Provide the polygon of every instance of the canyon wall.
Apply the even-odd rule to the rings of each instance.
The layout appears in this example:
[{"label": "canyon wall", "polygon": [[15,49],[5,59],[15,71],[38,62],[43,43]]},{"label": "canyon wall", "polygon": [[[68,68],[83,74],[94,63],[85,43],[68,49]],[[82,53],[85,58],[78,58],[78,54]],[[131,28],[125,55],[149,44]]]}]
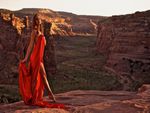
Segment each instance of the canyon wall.
[{"label": "canyon wall", "polygon": [[104,66],[105,69],[116,74],[117,75],[121,78],[123,83],[125,84],[136,81],[140,81],[140,83],[150,83],[150,11],[145,11],[147,12],[137,12],[134,14],[123,15],[119,16],[115,16],[109,17],[109,18],[102,21],[99,21],[98,26],[97,40],[96,44],[97,48],[97,52],[106,55],[107,59],[107,60]]},{"label": "canyon wall", "polygon": [[9,83],[10,82],[14,82],[18,76],[17,74],[18,74],[17,66],[16,66],[19,60],[19,57],[17,52],[17,48],[16,46],[20,37],[20,36],[16,28],[12,26],[11,21],[5,21],[2,17],[1,15],[0,18],[0,29],[1,27],[0,34],[0,74],[1,72],[0,77],[0,83],[4,83],[5,82]]}]

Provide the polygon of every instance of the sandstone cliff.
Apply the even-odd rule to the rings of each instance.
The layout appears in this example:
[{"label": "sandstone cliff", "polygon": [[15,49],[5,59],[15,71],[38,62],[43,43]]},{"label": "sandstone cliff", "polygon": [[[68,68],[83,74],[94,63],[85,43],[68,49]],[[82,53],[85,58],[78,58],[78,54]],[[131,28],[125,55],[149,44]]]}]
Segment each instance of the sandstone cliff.
[{"label": "sandstone cliff", "polygon": [[[101,21],[100,20],[98,26],[97,41],[96,45],[97,47],[97,51],[106,55],[107,57],[107,61],[104,67],[108,70],[114,73],[120,77],[122,81],[123,84],[129,84],[134,82],[137,86],[138,88],[140,84],[145,83],[149,83],[150,73],[150,11],[145,11],[147,12],[137,12],[134,14],[125,15],[117,16],[113,16],[105,20]],[[124,89],[128,89],[127,87]]]},{"label": "sandstone cliff", "polygon": [[[19,60],[19,59],[17,47],[16,44],[17,46],[18,41],[20,38],[20,36],[16,28],[12,26],[12,25],[11,21],[5,21],[1,16],[0,19],[0,28],[1,26],[0,35],[0,71],[1,75],[0,78],[0,82],[2,83],[7,81],[12,82],[16,79],[18,75],[17,74],[18,72],[16,63],[17,64]],[[11,79],[11,80],[9,79],[10,77]]]}]

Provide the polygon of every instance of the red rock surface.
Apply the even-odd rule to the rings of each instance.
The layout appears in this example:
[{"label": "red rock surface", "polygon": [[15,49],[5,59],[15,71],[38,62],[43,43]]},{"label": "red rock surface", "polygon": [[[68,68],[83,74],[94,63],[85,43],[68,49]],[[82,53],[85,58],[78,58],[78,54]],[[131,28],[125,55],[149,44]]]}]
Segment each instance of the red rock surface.
[{"label": "red rock surface", "polygon": [[[137,12],[134,14],[125,15],[117,16],[113,16],[109,18],[104,21],[99,21],[97,37],[97,51],[106,55],[107,57],[107,61],[104,67],[109,71],[113,72],[117,75],[121,77],[123,83],[126,84],[130,82],[137,81],[143,81],[143,83],[150,83],[147,81],[149,81],[148,77],[150,76],[150,11],[145,11],[147,12]],[[124,88],[127,89],[129,88]]]},{"label": "red rock surface", "polygon": [[[25,105],[24,104],[22,101],[10,104],[2,105],[0,107],[0,112],[3,113],[25,113],[23,112],[30,113],[32,112],[37,113],[41,112],[44,113],[69,113],[67,112],[74,113],[149,113],[150,111],[150,104],[148,99],[142,97],[140,94],[144,93],[142,92],[138,93],[133,92],[121,91],[107,91],[83,90],[75,90],[77,91],[72,91],[64,93],[58,94],[56,94],[56,96],[57,102],[66,104],[67,110],[67,111],[62,110],[58,109],[41,108],[33,106],[29,106]],[[150,86],[148,84],[147,86],[147,90],[143,92],[146,92],[149,96],[149,88]],[[45,100],[48,100],[47,96],[46,98],[45,96]]]}]

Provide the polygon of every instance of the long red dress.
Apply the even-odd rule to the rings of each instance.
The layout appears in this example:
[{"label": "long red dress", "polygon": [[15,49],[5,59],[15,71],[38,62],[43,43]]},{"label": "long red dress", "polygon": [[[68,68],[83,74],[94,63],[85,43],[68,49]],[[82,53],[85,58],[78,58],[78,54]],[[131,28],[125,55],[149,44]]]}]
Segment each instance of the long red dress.
[{"label": "long red dress", "polygon": [[43,101],[44,88],[44,84],[42,80],[42,78],[40,74],[40,63],[43,62],[43,57],[45,46],[45,39],[44,35],[40,35],[37,40],[37,41],[34,45],[33,50],[31,54],[30,59],[27,67],[25,64],[25,63],[20,62],[19,65],[19,90],[23,100],[25,104],[30,105],[34,105],[43,107],[54,108],[62,108],[66,107],[62,104],[58,104],[50,103],[46,101]]}]

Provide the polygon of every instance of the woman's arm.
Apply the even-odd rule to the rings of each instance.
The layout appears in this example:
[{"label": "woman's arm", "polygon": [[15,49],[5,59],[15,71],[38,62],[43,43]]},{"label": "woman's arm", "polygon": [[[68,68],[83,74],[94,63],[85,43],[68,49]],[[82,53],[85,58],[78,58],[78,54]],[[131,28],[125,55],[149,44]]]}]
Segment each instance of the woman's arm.
[{"label": "woman's arm", "polygon": [[34,31],[32,31],[30,39],[30,41],[27,51],[25,58],[21,61],[23,62],[28,62],[33,48],[35,35]]}]

